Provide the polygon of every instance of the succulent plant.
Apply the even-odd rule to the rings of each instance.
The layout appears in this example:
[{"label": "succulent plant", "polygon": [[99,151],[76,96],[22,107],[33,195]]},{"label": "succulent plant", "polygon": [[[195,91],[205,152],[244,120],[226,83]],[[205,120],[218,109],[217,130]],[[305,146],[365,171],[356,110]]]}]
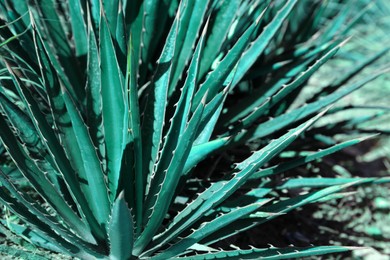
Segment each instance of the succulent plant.
[{"label": "succulent plant", "polygon": [[[385,72],[381,70],[362,79],[352,80],[363,68],[380,58],[388,49],[383,50],[342,74],[316,94],[297,105],[297,98],[313,74],[343,46],[355,17],[349,17],[348,4],[332,1],[179,0],[165,1],[76,0],[64,1],[46,0],[18,1],[4,0],[0,3],[1,15],[0,136],[3,152],[0,169],[0,201],[9,210],[13,220],[2,220],[1,229],[11,241],[24,246],[23,257],[34,257],[28,250],[34,246],[84,259],[212,259],[216,258],[249,259],[257,258],[274,259],[292,258],[347,251],[352,247],[326,246],[218,250],[213,245],[218,241],[264,223],[303,205],[340,196],[345,188],[361,184],[387,182],[387,179],[365,178],[292,178],[281,184],[269,186],[266,178],[318,159],[364,140],[360,137],[339,143],[325,141],[326,147],[317,144],[338,133],[312,125],[320,118],[341,109],[328,107]],[[237,147],[255,147],[255,152],[235,161],[231,168],[214,174],[211,167],[206,174],[198,164],[219,153],[230,152]],[[291,198],[269,195],[273,191],[303,187],[310,190]],[[286,161],[281,154],[291,150],[298,156]],[[15,248],[3,246],[0,251],[14,255]]]}]

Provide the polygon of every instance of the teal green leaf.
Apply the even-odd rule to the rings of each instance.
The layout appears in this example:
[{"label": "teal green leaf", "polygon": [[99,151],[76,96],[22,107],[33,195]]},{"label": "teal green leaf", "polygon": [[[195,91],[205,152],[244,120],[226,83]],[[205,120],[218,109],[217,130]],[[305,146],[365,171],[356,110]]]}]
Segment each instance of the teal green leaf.
[{"label": "teal green leaf", "polygon": [[[29,8],[30,16],[30,20],[33,28],[42,39],[43,35],[48,36],[45,41],[42,41],[45,51],[57,73],[72,96],[82,104],[85,100],[84,83],[81,69],[76,69],[79,63],[72,54],[69,42],[65,34],[64,29],[58,21],[59,19],[57,11],[55,6],[55,2],[51,0],[45,0],[41,1],[35,1],[38,8]],[[42,13],[42,17],[39,12],[40,10]]]},{"label": "teal green leaf", "polygon": [[237,221],[223,229],[221,229],[217,237],[212,236],[201,242],[207,244],[211,244],[221,239],[224,239],[238,233],[249,229],[262,224],[275,218],[281,215],[308,204],[318,202],[322,199],[328,196],[339,192],[349,187],[360,184],[373,182],[374,178],[368,179],[363,179],[363,178],[356,181],[351,182],[340,185],[336,185],[324,188],[320,190],[301,195],[291,198],[277,202],[271,205],[262,207],[262,211],[276,214],[272,215],[272,214],[267,217],[264,217],[241,219]]},{"label": "teal green leaf", "polygon": [[87,41],[87,30],[83,15],[83,6],[85,3],[84,1],[76,0],[70,0],[69,3],[70,20],[72,27],[73,36],[75,43],[76,51],[76,55],[79,56],[86,55],[88,50],[87,47],[88,46]]},{"label": "teal green leaf", "polygon": [[[10,129],[8,128],[3,116],[0,115],[0,122],[4,125],[0,129],[1,136],[0,139],[4,145],[20,171],[33,186],[36,190],[53,208],[66,222],[71,228],[77,231],[90,241],[95,241],[91,236],[89,228],[87,227],[73,211],[61,195],[50,182],[24,151],[20,144],[18,144]],[[1,171],[1,178],[5,178],[5,175]]]},{"label": "teal green leaf", "polygon": [[183,174],[188,172],[200,162],[206,158],[206,157],[224,147],[229,143],[229,139],[230,138],[227,137],[223,138],[219,138],[202,144],[193,146],[191,150],[190,154],[186,162],[185,166],[183,170]]},{"label": "teal green leaf", "polygon": [[[2,204],[8,205],[11,211],[19,216],[22,220],[31,225],[38,234],[42,236],[58,248],[64,253],[78,257],[85,257],[86,253],[79,248],[80,244],[78,246],[68,242],[62,236],[69,239],[69,237],[66,233],[62,232],[62,229],[58,228],[51,222],[46,219],[45,221],[41,221],[37,216],[42,216],[42,213],[38,211],[32,212],[21,203],[19,199],[13,198],[2,189],[0,189],[0,200]],[[79,242],[74,236],[70,240]],[[54,225],[55,230],[61,234],[60,236],[52,229]],[[49,223],[52,225],[50,227]],[[4,181],[5,179],[1,180]]]},{"label": "teal green leaf", "polygon": [[390,182],[390,178],[385,177],[381,178],[361,178],[355,177],[357,178],[306,178],[290,179],[286,181],[282,184],[278,186],[277,185],[277,189],[286,189],[309,188],[319,188],[331,186],[336,185],[340,185],[361,180],[372,180],[372,184],[373,183],[377,184]]},{"label": "teal green leaf", "polygon": [[69,94],[63,89],[62,95],[67,108],[68,113],[72,123],[72,128],[74,132],[78,146],[80,147],[80,156],[86,170],[86,180],[88,184],[89,191],[93,196],[87,198],[91,199],[88,202],[91,206],[94,215],[100,224],[104,226],[108,219],[110,206],[110,202],[104,174],[103,173],[102,166],[100,162],[94,146],[88,132],[87,127],[83,121],[79,111],[77,109]]},{"label": "teal green leaf", "polygon": [[307,155],[300,158],[283,163],[267,168],[259,170],[250,177],[250,179],[256,179],[269,176],[283,172],[287,171],[294,168],[319,159],[336,152],[346,148],[357,144],[367,139],[368,138],[357,138],[340,143],[332,146]]},{"label": "teal green leaf", "polygon": [[104,235],[101,231],[90,209],[86,199],[80,187],[79,182],[72,167],[69,162],[64,150],[55,135],[52,128],[51,128],[41,112],[37,103],[31,95],[31,93],[26,89],[24,87],[20,81],[15,75],[10,66],[6,64],[18,93],[20,96],[23,103],[26,108],[30,118],[34,118],[33,123],[35,128],[48,151],[54,163],[54,167],[64,179],[68,186],[71,194],[82,217],[87,219],[90,226],[96,236],[100,238],[104,237]]},{"label": "teal green leaf", "polygon": [[[286,97],[290,94],[300,86],[306,81],[326,62],[336,54],[341,45],[339,45],[332,49],[327,53],[323,56],[305,71],[300,74],[294,81],[289,84],[281,86],[280,90],[274,95],[270,97],[262,104],[258,107],[255,108],[253,112],[252,112],[240,121],[240,128],[246,128],[253,124],[257,119],[265,114],[269,109],[273,107],[280,102],[286,99]],[[240,65],[237,67],[239,68],[242,66]]]},{"label": "teal green leaf", "polygon": [[268,135],[277,131],[312,114],[327,106],[331,105],[345,96],[358,89],[362,87],[367,83],[375,79],[384,74],[387,70],[383,70],[376,73],[374,73],[359,81],[352,83],[345,87],[321,99],[290,111],[290,112],[281,115],[258,125],[252,128],[245,132],[240,133],[236,135],[231,139],[232,143],[240,143],[247,140],[254,140]]},{"label": "teal green leaf", "polygon": [[91,19],[88,19],[88,44],[87,63],[86,94],[86,105],[87,109],[86,118],[86,122],[89,128],[89,132],[94,145],[97,149],[99,157],[103,164],[103,168],[106,172],[107,165],[106,158],[106,149],[104,139],[104,131],[102,113],[102,97],[101,70],[99,65],[100,61],[98,46]]},{"label": "teal green leaf", "polygon": [[[150,176],[153,172],[154,165],[157,163],[158,152],[162,143],[163,133],[163,127],[165,118],[168,90],[169,84],[171,77],[172,61],[175,50],[175,43],[178,27],[178,19],[181,17],[179,12],[171,28],[160,57],[158,61],[158,66],[152,82],[152,87],[147,95],[147,101],[142,124],[142,141],[144,146],[143,153],[143,166],[144,176],[148,176],[148,182],[152,177]],[[146,195],[149,191],[149,182],[146,187]]]},{"label": "teal green leaf", "polygon": [[193,109],[197,106],[202,98],[207,91],[209,96],[210,97],[214,97],[222,88],[225,81],[228,77],[231,72],[234,71],[234,68],[239,60],[243,51],[246,49],[249,43],[253,36],[253,34],[258,26],[261,16],[258,20],[250,26],[237,41],[233,47],[229,51],[223,59],[219,64],[216,69],[210,72],[207,76],[205,82],[201,85],[196,93],[193,104]]},{"label": "teal green leaf", "polygon": [[200,254],[193,256],[172,258],[177,260],[181,259],[186,260],[186,259],[197,260],[220,259],[286,259],[290,259],[295,258],[308,257],[333,253],[339,253],[353,250],[358,248],[353,247],[335,246],[314,246],[307,248],[292,247],[286,248],[274,248],[274,247],[263,249],[251,248],[253,249],[241,249],[229,251],[211,252],[204,254]]},{"label": "teal green leaf", "polygon": [[100,23],[100,35],[99,33],[100,43],[101,80],[102,110],[104,132],[107,154],[106,153],[109,187],[111,201],[117,196],[120,174],[121,163],[123,155],[123,151],[126,144],[127,127],[126,122],[127,118],[125,89],[124,88],[124,79],[118,63],[117,57],[113,41],[112,40],[112,32],[110,32],[109,25],[104,15],[102,15]]},{"label": "teal green leaf", "polygon": [[[142,140],[139,110],[138,96],[136,64],[137,59],[134,54],[132,36],[130,36],[127,55],[127,65],[125,81],[127,91],[128,107],[128,129],[127,142],[132,148],[130,152],[124,154],[125,160],[129,159],[130,163],[123,174],[124,180],[132,180],[132,175],[135,177],[134,186],[133,186],[131,181],[122,184],[126,195],[133,192],[135,197],[135,209],[134,207],[135,220],[137,227],[137,232],[140,231],[142,220],[143,209],[144,191],[144,179],[142,165]],[[128,201],[131,203],[132,199]]]},{"label": "teal green leaf", "polygon": [[260,35],[252,44],[249,49],[245,51],[239,62],[239,65],[235,74],[232,84],[233,87],[238,83],[249,69],[263,52],[276,33],[277,33],[296,4],[298,0],[294,0],[290,1],[287,1],[281,10],[276,14],[274,18],[264,29]]},{"label": "teal green leaf", "polygon": [[[205,14],[207,10],[209,4],[209,0],[205,0],[203,1],[188,1],[183,11],[182,19],[180,19],[179,27],[177,37],[177,44],[175,53],[175,57],[173,67],[172,79],[170,83],[170,87],[168,93],[169,98],[174,91],[177,83],[182,75],[185,68],[190,58],[197,38],[204,19]],[[207,21],[204,30],[203,35],[205,35],[205,31],[207,27],[208,22]],[[193,56],[195,57],[195,53]]]},{"label": "teal green leaf", "polygon": [[255,153],[247,159],[235,167],[236,172],[232,175],[235,177],[229,180],[224,180],[214,183],[189,204],[173,219],[171,224],[158,237],[168,242],[183,231],[188,228],[199,219],[203,216],[211,209],[219,205],[224,201],[248,180],[249,176],[273,157],[280,152],[292,142],[305,130],[313,124],[323,113],[321,113],[314,118],[289,131],[288,133],[277,139]]},{"label": "teal green leaf", "polygon": [[120,260],[123,259],[130,259],[132,251],[134,233],[132,216],[128,207],[124,199],[124,194],[125,193],[121,192],[114,203],[112,210],[110,221],[108,226],[108,230],[110,243],[110,254],[109,258],[113,260],[116,259]]},{"label": "teal green leaf", "polygon": [[171,157],[167,168],[161,169],[162,172],[156,172],[155,177],[151,186],[151,192],[146,199],[146,206],[149,207],[144,218],[148,218],[145,224],[145,228],[139,239],[136,242],[135,247],[137,251],[135,252],[139,253],[153,237],[159,226],[162,222],[168,210],[174,194],[173,192],[167,192],[177,188],[185,162],[191,150],[191,145],[195,138],[197,129],[204,109],[206,96],[205,96],[201,103],[195,111],[191,118],[185,131],[180,137],[177,147]]},{"label": "teal green leaf", "polygon": [[228,213],[219,216],[210,222],[204,223],[201,226],[186,237],[185,237],[162,253],[157,255],[152,258],[155,259],[168,259],[183,253],[186,249],[205,238],[210,234],[227,225],[244,216],[248,215],[258,209],[262,204],[253,204],[240,208],[234,209]]},{"label": "teal green leaf", "polygon": [[202,78],[210,68],[213,62],[221,49],[224,41],[227,37],[229,31],[236,15],[236,11],[240,4],[240,0],[234,0],[230,1],[223,1],[217,10],[218,10],[215,15],[215,19],[210,28],[210,34],[208,38],[206,43],[204,52],[202,55],[202,62],[200,65],[200,77]]},{"label": "teal green leaf", "polygon": [[52,251],[57,252],[61,252],[61,250],[55,246],[56,245],[50,243],[46,238],[40,235],[36,232],[30,228],[25,225],[21,225],[11,222],[5,223],[4,219],[2,224],[7,225],[7,226],[13,233],[17,235],[28,239],[32,244],[37,245]]},{"label": "teal green leaf", "polygon": [[[114,36],[117,29],[117,21],[118,15],[120,12],[119,8],[121,8],[120,1],[118,0],[104,0],[100,1],[102,4],[102,8],[100,9],[104,12],[104,16],[105,18],[110,32],[111,32]],[[102,18],[103,17],[99,18],[102,19]]]}]

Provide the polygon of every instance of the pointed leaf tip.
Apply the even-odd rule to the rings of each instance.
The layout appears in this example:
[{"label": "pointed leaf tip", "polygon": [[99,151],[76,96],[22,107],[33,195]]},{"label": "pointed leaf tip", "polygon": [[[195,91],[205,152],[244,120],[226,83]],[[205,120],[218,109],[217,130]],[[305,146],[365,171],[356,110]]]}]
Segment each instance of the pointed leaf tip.
[{"label": "pointed leaf tip", "polygon": [[114,260],[127,259],[131,258],[134,239],[134,225],[132,216],[130,211],[124,198],[124,191],[121,191],[119,195],[115,201],[113,206],[112,211],[110,222],[108,228],[109,237],[110,243],[110,254],[109,259]]}]

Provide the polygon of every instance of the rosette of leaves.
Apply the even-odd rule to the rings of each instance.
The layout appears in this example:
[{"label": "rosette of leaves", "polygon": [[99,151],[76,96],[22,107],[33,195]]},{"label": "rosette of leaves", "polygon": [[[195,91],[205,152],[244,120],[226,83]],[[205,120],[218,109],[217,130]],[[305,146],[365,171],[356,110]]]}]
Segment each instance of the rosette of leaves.
[{"label": "rosette of leaves", "polygon": [[[284,189],[307,187],[309,192],[288,198],[270,195],[277,187],[267,187],[265,178],[320,158],[348,146],[361,142],[364,138],[329,144],[320,151],[313,140],[321,140],[321,129],[314,128],[302,136],[327,110],[329,106],[384,72],[380,71],[362,79],[349,81],[360,71],[380,57],[384,50],[343,74],[304,104],[291,106],[312,75],[341,48],[355,18],[348,15],[348,7],[337,1],[269,1],[235,0],[231,1],[83,0],[58,1],[52,0],[14,1],[2,0],[1,5],[1,40],[0,136],[5,154],[0,170],[0,201],[11,213],[12,219],[2,221],[1,230],[13,242],[25,246],[25,257],[39,257],[28,253],[32,245],[83,259],[212,259],[216,258],[249,259],[257,258],[276,259],[300,257],[347,251],[351,247],[331,246],[238,249],[220,250],[212,246],[218,241],[261,224],[306,204],[339,196],[343,189],[357,184],[386,182],[387,179],[336,178],[313,181],[309,178],[292,179],[282,184]],[[227,171],[203,173],[197,165],[214,155],[256,143],[256,151],[239,160]],[[285,161],[279,156],[295,141],[306,145],[291,147],[298,157]],[[15,248],[1,246],[2,253],[14,254]]]}]

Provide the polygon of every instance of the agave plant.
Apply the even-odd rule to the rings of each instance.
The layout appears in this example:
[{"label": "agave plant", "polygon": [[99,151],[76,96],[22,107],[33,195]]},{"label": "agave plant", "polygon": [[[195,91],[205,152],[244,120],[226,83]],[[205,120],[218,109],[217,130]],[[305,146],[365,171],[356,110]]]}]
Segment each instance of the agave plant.
[{"label": "agave plant", "polygon": [[[347,251],[350,247],[334,246],[234,249],[219,250],[214,246],[216,242],[264,223],[303,205],[338,197],[346,187],[370,182],[381,183],[389,180],[372,178],[326,179],[305,178],[291,179],[279,185],[270,185],[266,178],[318,159],[364,140],[360,138],[329,144],[320,151],[318,144],[329,133],[312,125],[326,113],[336,113],[337,108],[329,109],[330,105],[382,74],[383,70],[362,79],[350,81],[365,67],[378,59],[387,49],[366,59],[301,104],[294,103],[311,76],[340,49],[356,18],[347,14],[348,6],[338,1],[257,1],[253,0],[213,1],[182,0],[164,1],[75,0],[65,1],[45,0],[21,1],[1,0],[1,42],[0,135],[4,151],[0,171],[0,199],[12,218],[1,221],[1,230],[12,241],[26,248],[22,257],[32,257],[28,250],[34,245],[48,250],[84,259],[212,259],[216,258],[249,259],[257,258],[276,259],[300,257]],[[214,155],[231,151],[236,147],[254,147],[256,151],[231,163],[232,168],[214,173],[210,167],[205,174],[199,164],[204,161],[209,164]],[[271,195],[272,190],[298,188],[306,187],[310,191],[291,198]],[[285,151],[293,151],[300,156],[286,161],[280,154]],[[2,246],[1,252],[12,254],[18,249]],[[296,140],[300,145],[290,146]]]}]

